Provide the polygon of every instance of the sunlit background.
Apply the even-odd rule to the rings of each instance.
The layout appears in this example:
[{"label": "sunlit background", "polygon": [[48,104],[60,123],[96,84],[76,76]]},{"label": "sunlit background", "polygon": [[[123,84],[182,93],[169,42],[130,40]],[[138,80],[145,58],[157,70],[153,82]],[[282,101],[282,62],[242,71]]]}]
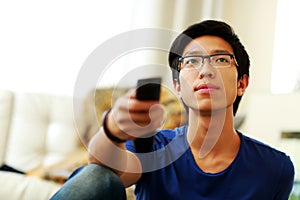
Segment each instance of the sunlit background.
[{"label": "sunlit background", "polygon": [[[190,0],[107,0],[103,1],[89,0],[85,1],[73,0],[54,0],[50,1],[32,0],[23,1],[19,0],[0,1],[0,89],[9,90],[16,92],[30,92],[54,94],[72,96],[78,74],[87,57],[102,43],[122,33],[140,28],[162,28],[180,32],[190,24],[205,19],[221,19],[232,25],[249,52],[251,60],[251,75],[249,88],[245,95],[238,114],[245,117],[245,121],[241,128],[245,133],[279,148],[289,153],[296,164],[299,172],[300,158],[300,149],[299,139],[283,140],[280,134],[285,131],[300,132],[299,108],[300,94],[300,67],[298,62],[300,41],[300,31],[298,27],[300,16],[300,1],[296,0]],[[129,66],[125,58],[121,58],[113,63],[115,66],[106,78],[102,80],[96,87],[105,87],[115,85],[126,71],[135,67],[131,62]],[[141,51],[131,56],[139,56],[140,62],[150,53]],[[166,65],[166,58],[159,57],[159,64]]]},{"label": "sunlit background", "polygon": [[[192,22],[196,20],[195,13],[190,14],[181,1],[168,1],[164,5],[158,1],[145,1],[132,0],[120,1],[116,0],[104,1],[33,1],[13,1],[1,1],[0,6],[1,29],[0,48],[1,57],[0,62],[0,88],[18,91],[29,91],[72,95],[75,80],[84,61],[95,48],[105,41],[121,33],[138,28],[157,27],[167,28],[179,31],[186,27],[189,14]],[[279,0],[274,12],[274,19],[265,24],[262,28],[275,26],[274,38],[273,43],[274,48],[269,50],[268,54],[273,53],[272,60],[272,65],[269,69],[267,79],[272,74],[271,80],[267,80],[271,86],[271,93],[288,93],[299,90],[300,68],[297,62],[299,40],[296,39],[300,34],[300,29],[296,28],[298,16],[299,1],[295,0]],[[200,9],[196,15],[199,19],[213,17],[221,18],[224,13],[219,5],[226,6],[226,1],[210,1],[195,1],[198,5],[203,4],[208,9]],[[248,31],[252,32],[253,41],[259,32],[266,31],[262,29],[255,29],[250,26]],[[114,84],[121,76],[112,77],[105,83],[109,85]],[[211,7],[218,8],[219,12],[209,12]],[[237,31],[243,26],[236,26]],[[236,23],[234,18],[230,23]],[[245,16],[246,23],[249,16]],[[173,20],[167,19],[173,16]],[[252,43],[249,39],[246,43]],[[270,59],[267,54],[266,59]]]},{"label": "sunlit background", "polygon": [[282,0],[278,2],[277,8],[276,27],[274,45],[274,52],[272,70],[272,84],[271,91],[274,93],[283,93],[300,92],[300,67],[296,59],[299,57],[299,49],[300,41],[298,38],[300,34],[300,30],[297,26],[297,20],[300,16],[299,10],[300,2],[296,0],[292,0],[284,1]]}]

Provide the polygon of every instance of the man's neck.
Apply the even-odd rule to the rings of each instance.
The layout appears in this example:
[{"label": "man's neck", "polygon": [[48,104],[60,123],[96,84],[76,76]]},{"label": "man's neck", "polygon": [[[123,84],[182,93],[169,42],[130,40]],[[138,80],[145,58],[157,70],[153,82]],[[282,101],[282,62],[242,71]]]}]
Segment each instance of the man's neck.
[{"label": "man's neck", "polygon": [[187,133],[188,142],[193,150],[198,153],[200,158],[203,158],[207,156],[214,156],[214,154],[221,155],[219,154],[227,153],[226,151],[230,149],[228,146],[233,143],[237,143],[238,136],[234,129],[234,119],[232,109],[228,108],[227,109],[215,111],[210,113],[202,113],[198,111],[190,110],[189,113],[189,125]]}]

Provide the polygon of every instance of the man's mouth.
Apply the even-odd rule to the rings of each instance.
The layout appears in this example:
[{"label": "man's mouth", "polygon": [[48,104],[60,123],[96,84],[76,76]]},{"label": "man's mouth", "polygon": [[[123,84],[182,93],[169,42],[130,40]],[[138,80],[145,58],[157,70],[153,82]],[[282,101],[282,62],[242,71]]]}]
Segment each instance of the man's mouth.
[{"label": "man's mouth", "polygon": [[195,87],[194,91],[196,92],[203,93],[209,93],[215,91],[219,89],[219,87],[212,84],[200,84],[202,85],[197,85],[199,86]]}]

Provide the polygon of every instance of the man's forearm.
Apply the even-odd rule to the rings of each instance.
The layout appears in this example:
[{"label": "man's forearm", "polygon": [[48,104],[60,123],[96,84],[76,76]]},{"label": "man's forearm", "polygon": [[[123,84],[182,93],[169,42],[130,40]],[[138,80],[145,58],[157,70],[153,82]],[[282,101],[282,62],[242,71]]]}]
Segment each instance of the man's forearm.
[{"label": "man's forearm", "polygon": [[109,167],[110,168],[115,169],[119,171],[125,170],[127,159],[126,152],[125,143],[115,143],[110,140],[105,134],[103,130],[103,128],[101,128],[93,137],[90,142],[89,145],[88,149],[89,153],[89,162]]}]

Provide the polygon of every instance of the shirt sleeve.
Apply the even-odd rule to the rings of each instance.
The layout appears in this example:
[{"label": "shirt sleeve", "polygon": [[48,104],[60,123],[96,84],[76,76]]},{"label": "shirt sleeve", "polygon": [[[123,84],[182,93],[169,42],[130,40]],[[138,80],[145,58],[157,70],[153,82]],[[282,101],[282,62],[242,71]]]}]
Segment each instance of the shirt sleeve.
[{"label": "shirt sleeve", "polygon": [[277,191],[278,191],[275,197],[275,199],[288,199],[292,189],[294,181],[295,171],[294,166],[289,156],[288,158],[283,161],[285,161],[284,164],[282,172],[280,178],[279,183],[277,187]]},{"label": "shirt sleeve", "polygon": [[128,140],[125,144],[126,145],[126,149],[134,153],[136,153],[133,141],[132,140]]}]

